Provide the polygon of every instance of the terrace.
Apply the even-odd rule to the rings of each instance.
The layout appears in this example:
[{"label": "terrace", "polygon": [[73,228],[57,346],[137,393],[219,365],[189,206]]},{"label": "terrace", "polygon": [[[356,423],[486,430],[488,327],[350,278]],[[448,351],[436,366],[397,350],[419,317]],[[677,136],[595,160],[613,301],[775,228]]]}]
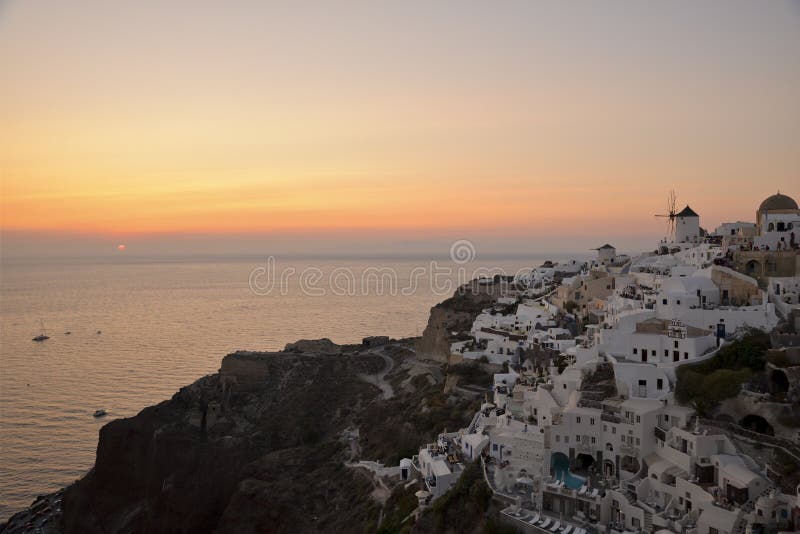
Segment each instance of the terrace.
[{"label": "terrace", "polygon": [[566,520],[562,517],[543,511],[533,511],[523,508],[518,505],[511,505],[501,511],[501,518],[508,524],[519,530],[527,533],[542,534],[594,534],[596,531],[593,523],[576,516]]}]

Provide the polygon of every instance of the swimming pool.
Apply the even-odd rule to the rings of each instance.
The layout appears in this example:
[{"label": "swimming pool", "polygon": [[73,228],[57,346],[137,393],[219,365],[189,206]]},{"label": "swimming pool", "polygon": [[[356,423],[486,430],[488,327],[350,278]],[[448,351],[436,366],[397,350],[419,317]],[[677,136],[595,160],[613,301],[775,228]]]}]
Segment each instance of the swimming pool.
[{"label": "swimming pool", "polygon": [[569,470],[569,461],[566,455],[562,453],[554,453],[551,458],[551,473],[556,479],[564,482],[565,486],[571,489],[579,489],[586,483],[586,479],[573,474]]}]

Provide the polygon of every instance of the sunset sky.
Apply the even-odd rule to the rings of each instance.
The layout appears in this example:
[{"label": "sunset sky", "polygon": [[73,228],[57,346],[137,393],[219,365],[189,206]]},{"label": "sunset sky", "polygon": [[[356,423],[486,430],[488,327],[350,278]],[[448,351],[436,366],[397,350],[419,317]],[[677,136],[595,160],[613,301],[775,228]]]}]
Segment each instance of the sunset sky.
[{"label": "sunset sky", "polygon": [[712,229],[723,220],[751,220],[760,201],[777,190],[800,197],[800,2],[546,2],[524,1],[353,2],[0,0],[0,205],[4,254],[201,252],[374,253],[435,251],[450,239],[469,237],[491,252],[528,253],[583,250],[610,241],[622,248],[647,248],[664,234],[664,223],[652,215],[664,210],[669,189],[701,215],[701,225]]}]

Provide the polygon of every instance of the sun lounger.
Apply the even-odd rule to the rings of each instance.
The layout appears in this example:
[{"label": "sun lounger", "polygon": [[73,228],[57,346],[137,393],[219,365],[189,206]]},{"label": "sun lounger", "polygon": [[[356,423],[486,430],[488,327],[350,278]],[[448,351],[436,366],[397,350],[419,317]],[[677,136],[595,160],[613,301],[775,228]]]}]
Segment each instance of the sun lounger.
[{"label": "sun lounger", "polygon": [[573,526],[568,524],[564,529],[563,529],[561,534],[570,534],[573,528]]},{"label": "sun lounger", "polygon": [[593,498],[597,497],[599,492],[598,491],[597,489],[593,489],[591,493],[591,497]]},{"label": "sun lounger", "polygon": [[551,519],[548,517],[546,517],[543,522],[538,525],[541,528],[547,528],[551,523]]},{"label": "sun lounger", "polygon": [[582,528],[576,528],[573,532],[573,534],[586,534],[586,530]]},{"label": "sun lounger", "polygon": [[527,522],[532,525],[536,523],[540,520],[540,515],[539,513],[535,513],[534,516]]},{"label": "sun lounger", "polygon": [[583,485],[580,489],[578,493],[580,495],[581,495],[585,494],[588,489],[588,487],[587,485]]},{"label": "sun lounger", "polygon": [[556,521],[553,525],[553,526],[548,529],[552,532],[556,532],[560,529],[561,525],[560,521]]}]

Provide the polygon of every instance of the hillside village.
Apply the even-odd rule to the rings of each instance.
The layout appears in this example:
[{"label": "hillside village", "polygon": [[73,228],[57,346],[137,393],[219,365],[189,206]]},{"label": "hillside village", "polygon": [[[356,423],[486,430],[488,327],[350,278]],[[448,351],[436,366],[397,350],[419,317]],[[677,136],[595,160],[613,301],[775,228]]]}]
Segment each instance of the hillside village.
[{"label": "hillside village", "polygon": [[669,235],[643,254],[620,254],[609,242],[598,246],[593,260],[549,262],[513,277],[498,276],[475,280],[432,309],[422,338],[367,337],[360,344],[338,345],[327,339],[297,341],[276,352],[236,351],[223,359],[220,371],[183,388],[170,399],[133,417],[114,420],[101,429],[94,468],[68,488],[42,497],[0,526],[0,532],[357,532],[469,532],[555,534],[768,534],[800,530],[800,248],[796,239],[800,210],[792,198],[777,193],[758,205],[755,222],[726,223],[708,233],[691,207],[668,212]]},{"label": "hillside village", "polygon": [[470,365],[494,370],[491,388],[467,428],[446,432],[395,467],[371,466],[377,474],[396,478],[417,490],[417,516],[449,492],[471,465],[478,465],[508,528],[521,532],[562,534],[643,533],[725,534],[800,530],[800,478],[792,467],[800,465],[800,253],[796,232],[800,227],[800,210],[794,199],[779,193],[764,200],[757,208],[755,222],[724,223],[711,233],[700,226],[700,216],[689,207],[669,213],[670,235],[644,254],[622,255],[609,243],[598,247],[593,261],[549,262],[511,280],[478,280],[476,284],[504,283],[504,290],[465,323],[464,316],[432,315],[449,341],[449,352],[431,355],[452,367]]}]

